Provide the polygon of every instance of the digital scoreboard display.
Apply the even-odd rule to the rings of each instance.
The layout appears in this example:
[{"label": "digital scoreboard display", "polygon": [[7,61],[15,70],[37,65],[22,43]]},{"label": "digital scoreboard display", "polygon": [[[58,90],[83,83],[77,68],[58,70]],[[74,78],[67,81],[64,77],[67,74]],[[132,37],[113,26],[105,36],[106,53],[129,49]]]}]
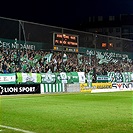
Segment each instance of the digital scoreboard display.
[{"label": "digital scoreboard display", "polygon": [[73,52],[77,52],[78,50],[78,36],[76,35],[65,34],[59,33],[54,33],[53,36],[53,42],[54,50],[61,50]]}]

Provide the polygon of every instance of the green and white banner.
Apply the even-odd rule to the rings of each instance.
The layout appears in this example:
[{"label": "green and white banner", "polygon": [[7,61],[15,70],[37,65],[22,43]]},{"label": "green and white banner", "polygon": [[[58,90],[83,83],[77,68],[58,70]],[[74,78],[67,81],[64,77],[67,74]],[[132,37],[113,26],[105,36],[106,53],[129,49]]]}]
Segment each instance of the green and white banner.
[{"label": "green and white banner", "polygon": [[58,92],[65,92],[65,85],[62,83],[58,83],[54,84],[41,84],[41,94],[45,93]]},{"label": "green and white banner", "polygon": [[0,74],[0,84],[16,84],[16,74],[15,73],[12,73],[8,74]]},{"label": "green and white banner", "polygon": [[27,82],[32,83],[41,83],[41,74],[37,73],[17,73],[17,82],[20,83],[29,83]]},{"label": "green and white banner", "polygon": [[72,79],[72,83],[79,83],[79,77],[77,72],[70,72]]},{"label": "green and white banner", "polygon": [[73,72],[65,73],[67,72],[62,72],[60,73],[55,73],[56,77],[56,83],[65,83],[69,84],[76,83],[85,83],[85,76],[84,72]]},{"label": "green and white banner", "polygon": [[131,72],[131,80],[133,83],[133,72]]},{"label": "green and white banner", "polygon": [[123,78],[123,82],[131,82],[131,74],[133,73],[129,72],[123,72],[122,74]]},{"label": "green and white banner", "polygon": [[55,74],[53,73],[43,73],[41,74],[42,80],[41,79],[42,83],[55,83]]},{"label": "green and white banner", "polygon": [[60,76],[61,83],[67,83],[67,76],[66,72],[62,72],[61,71]]},{"label": "green and white banner", "polygon": [[84,72],[70,72],[72,79],[72,83],[85,83],[85,76]]},{"label": "green and white banner", "polygon": [[25,43],[25,41],[16,40],[18,39],[16,37],[15,40],[8,39],[0,38],[0,48],[9,49],[15,49],[30,50],[37,50],[44,49],[48,48],[48,44],[36,42],[32,42],[28,41]]},{"label": "green and white banner", "polygon": [[79,53],[84,53],[84,55],[88,56],[92,55],[90,56],[95,56],[96,54],[97,60],[98,58],[100,62],[98,62],[102,64],[104,62],[105,63],[110,61],[111,62],[117,62],[118,59],[127,59],[128,62],[131,62],[131,59],[133,59],[132,52],[118,52],[103,50],[99,49],[95,50],[94,48],[89,48],[79,47]]},{"label": "green and white banner", "polygon": [[[68,83],[66,84],[81,83],[92,83],[92,73],[88,73],[85,78],[85,73],[83,72],[73,72],[65,73],[67,72],[62,72],[60,73],[40,73],[18,73],[0,74],[0,84],[8,84],[25,83],[36,83],[51,84]],[[133,81],[133,72],[121,72],[123,73],[117,72],[108,72],[108,75],[102,76],[104,75],[98,75],[97,78],[97,82],[117,82],[115,83],[124,82],[129,82]]]},{"label": "green and white banner", "polygon": [[133,74],[132,72],[121,72],[123,73],[117,72],[108,72],[108,76],[110,77],[110,81],[113,82],[131,82],[132,78],[132,74]]}]

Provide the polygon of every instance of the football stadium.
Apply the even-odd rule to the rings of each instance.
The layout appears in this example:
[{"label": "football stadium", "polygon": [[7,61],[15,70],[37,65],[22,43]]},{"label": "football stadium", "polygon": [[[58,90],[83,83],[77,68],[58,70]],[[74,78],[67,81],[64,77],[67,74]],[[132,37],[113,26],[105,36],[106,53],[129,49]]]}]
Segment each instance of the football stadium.
[{"label": "football stadium", "polygon": [[0,17],[0,25],[1,29],[0,34],[0,132],[3,133],[133,133],[133,98],[132,94],[133,90],[133,40],[87,32],[79,31],[65,28],[46,25],[30,22]]}]

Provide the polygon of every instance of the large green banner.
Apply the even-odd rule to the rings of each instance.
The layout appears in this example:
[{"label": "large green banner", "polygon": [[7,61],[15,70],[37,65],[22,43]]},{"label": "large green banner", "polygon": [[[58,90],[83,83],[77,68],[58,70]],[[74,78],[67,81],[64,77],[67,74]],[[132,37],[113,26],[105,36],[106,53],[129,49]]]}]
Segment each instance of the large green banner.
[{"label": "large green banner", "polygon": [[30,50],[38,50],[47,48],[48,45],[43,43],[35,42],[31,42],[27,41],[25,44],[25,41],[20,41],[16,39],[13,40],[0,38],[0,48],[9,49],[15,49]]},{"label": "large green banner", "polygon": [[77,72],[70,72],[70,73],[72,77],[72,83],[79,83],[79,77]]},{"label": "large green banner", "polygon": [[73,83],[73,81],[71,73],[69,72],[70,73],[66,73],[67,77],[67,83],[69,84]]},{"label": "large green banner", "polygon": [[96,54],[96,58],[100,61],[98,62],[99,64],[111,62],[114,63],[119,61],[117,60],[123,60],[125,59],[129,62],[131,62],[133,58],[133,53],[131,52],[120,52],[112,51],[108,50],[110,51],[105,50],[97,49],[96,50],[92,48],[89,48],[79,47],[79,53],[83,53],[81,54],[88,56],[92,57],[90,56],[95,56]]}]

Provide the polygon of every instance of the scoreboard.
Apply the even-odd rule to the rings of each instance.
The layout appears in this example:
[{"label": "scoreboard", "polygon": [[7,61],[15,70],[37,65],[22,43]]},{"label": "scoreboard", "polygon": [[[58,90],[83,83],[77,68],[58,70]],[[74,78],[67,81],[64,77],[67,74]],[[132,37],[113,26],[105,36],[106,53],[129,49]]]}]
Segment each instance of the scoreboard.
[{"label": "scoreboard", "polygon": [[78,36],[76,35],[65,34],[59,33],[53,33],[53,49],[56,50],[60,51],[64,50],[62,51],[73,52],[78,52]]}]

